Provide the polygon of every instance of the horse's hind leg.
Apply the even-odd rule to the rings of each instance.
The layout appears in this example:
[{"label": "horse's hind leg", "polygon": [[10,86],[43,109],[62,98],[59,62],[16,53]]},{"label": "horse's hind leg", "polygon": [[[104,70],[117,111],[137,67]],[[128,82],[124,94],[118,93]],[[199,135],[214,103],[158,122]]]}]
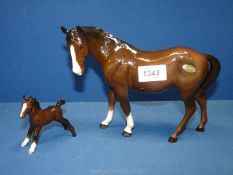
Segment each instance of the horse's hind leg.
[{"label": "horse's hind leg", "polygon": [[103,129],[108,127],[109,123],[112,121],[113,117],[114,107],[115,105],[116,97],[112,88],[109,88],[108,99],[108,104],[109,104],[107,117],[106,117],[104,121],[102,121],[99,127]]},{"label": "horse's hind leg", "polygon": [[182,120],[179,124],[177,128],[173,134],[172,134],[168,140],[168,141],[172,143],[177,141],[179,135],[184,129],[189,120],[196,110],[196,107],[195,102],[193,98],[192,98],[188,100],[184,100],[185,106],[186,111],[184,116]]},{"label": "horse's hind leg", "polygon": [[27,135],[23,142],[22,141],[21,147],[25,147],[28,143],[30,140],[32,134],[34,130],[34,127],[30,126],[29,130],[28,131]]},{"label": "horse's hind leg", "polygon": [[207,122],[208,118],[207,117],[207,102],[204,90],[200,90],[195,97],[195,99],[198,103],[200,105],[201,111],[201,121],[197,128],[196,127],[196,131],[201,132],[203,132],[205,130],[205,126]]},{"label": "horse's hind leg", "polygon": [[62,117],[59,121],[64,127],[64,129],[69,129],[73,137],[77,136],[76,135],[76,132],[74,128],[70,123],[68,120],[69,119],[63,118]]}]

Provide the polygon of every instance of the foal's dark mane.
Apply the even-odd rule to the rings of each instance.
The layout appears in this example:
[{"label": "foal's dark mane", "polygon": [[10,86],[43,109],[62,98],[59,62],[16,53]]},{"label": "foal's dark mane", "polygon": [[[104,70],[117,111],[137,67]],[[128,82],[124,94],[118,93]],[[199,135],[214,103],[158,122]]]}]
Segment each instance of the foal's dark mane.
[{"label": "foal's dark mane", "polygon": [[33,100],[35,100],[33,104],[33,108],[36,108],[40,110],[41,109],[40,104],[36,99]]}]

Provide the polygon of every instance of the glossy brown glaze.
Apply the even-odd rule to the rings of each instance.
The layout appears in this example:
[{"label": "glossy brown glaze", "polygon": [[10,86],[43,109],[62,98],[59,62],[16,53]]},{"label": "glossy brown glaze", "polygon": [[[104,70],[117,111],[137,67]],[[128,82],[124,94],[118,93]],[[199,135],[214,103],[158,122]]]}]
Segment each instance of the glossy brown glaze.
[{"label": "glossy brown glaze", "polygon": [[[65,101],[62,99],[58,101],[56,105],[47,107],[46,109],[42,110],[38,101],[34,98],[30,96],[24,96],[23,99],[22,105],[22,109],[20,115],[21,118],[25,118],[25,117],[28,113],[29,117],[30,127],[24,142],[21,146],[23,147],[27,144],[31,137],[32,135],[32,141],[35,146],[37,145],[38,139],[42,126],[54,121],[60,122],[63,126],[65,130],[69,129],[73,137],[77,136],[76,135],[76,132],[74,128],[67,119],[63,117],[62,108],[61,110],[61,105],[65,104]],[[29,151],[29,155],[33,153],[35,149],[32,148],[32,145]]]},{"label": "glossy brown glaze", "polygon": [[[73,72],[79,75],[83,75],[85,67],[85,57],[89,54],[93,56],[102,65],[104,76],[109,86],[109,109],[107,117],[100,125],[101,128],[106,128],[110,122],[111,122],[116,98],[118,98],[121,106],[126,116],[127,124],[122,136],[130,136],[134,127],[128,96],[128,90],[149,91],[156,92],[167,89],[171,87],[176,87],[180,93],[185,105],[186,112],[182,120],[174,132],[169,139],[170,142],[175,142],[189,120],[190,118],[196,110],[195,99],[201,107],[201,121],[196,130],[199,131],[204,131],[205,125],[207,121],[206,100],[205,91],[209,86],[217,77],[221,68],[218,59],[210,55],[200,53],[192,49],[184,47],[176,47],[168,49],[156,51],[145,51],[138,49],[131,45],[96,27],[78,27],[71,29],[66,29],[65,27],[61,27],[62,32],[66,34],[67,48],[70,51],[73,65]],[[166,75],[164,80],[141,81],[139,77],[141,76],[139,69],[149,67],[157,66],[162,65],[164,74]],[[155,74],[161,76],[158,68],[152,69],[146,69],[142,78],[147,78],[147,76],[155,76]]]}]

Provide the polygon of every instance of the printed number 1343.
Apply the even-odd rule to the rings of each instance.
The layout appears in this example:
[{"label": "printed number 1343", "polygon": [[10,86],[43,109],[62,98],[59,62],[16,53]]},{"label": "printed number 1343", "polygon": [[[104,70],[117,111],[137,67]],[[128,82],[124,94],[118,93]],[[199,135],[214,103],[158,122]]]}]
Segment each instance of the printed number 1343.
[{"label": "printed number 1343", "polygon": [[145,70],[144,72],[144,76],[159,76],[159,70]]}]

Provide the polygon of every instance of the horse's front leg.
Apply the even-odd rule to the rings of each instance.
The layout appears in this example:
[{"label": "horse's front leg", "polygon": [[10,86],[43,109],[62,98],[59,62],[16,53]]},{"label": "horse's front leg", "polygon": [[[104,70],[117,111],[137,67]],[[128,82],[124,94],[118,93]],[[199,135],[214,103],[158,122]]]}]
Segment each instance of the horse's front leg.
[{"label": "horse's front leg", "polygon": [[109,88],[108,97],[108,105],[109,103],[107,117],[101,122],[100,127],[100,128],[104,129],[102,128],[107,128],[109,124],[112,120],[113,118],[113,114],[115,105],[116,97],[114,92],[112,88]]},{"label": "horse's front leg", "polygon": [[29,142],[34,129],[34,127],[30,126],[29,130],[28,131],[27,135],[23,142],[22,141],[21,147],[25,147],[28,143]]},{"label": "horse's front leg", "polygon": [[33,154],[37,145],[40,132],[40,131],[42,127],[43,126],[37,126],[34,131],[32,141],[32,143],[28,153],[31,154]]},{"label": "horse's front leg", "polygon": [[122,136],[126,137],[130,137],[132,134],[132,130],[134,127],[134,123],[131,112],[131,108],[129,103],[128,94],[128,88],[117,88],[116,91],[118,99],[119,97],[120,105],[126,117],[126,120],[127,124],[122,134]]}]

